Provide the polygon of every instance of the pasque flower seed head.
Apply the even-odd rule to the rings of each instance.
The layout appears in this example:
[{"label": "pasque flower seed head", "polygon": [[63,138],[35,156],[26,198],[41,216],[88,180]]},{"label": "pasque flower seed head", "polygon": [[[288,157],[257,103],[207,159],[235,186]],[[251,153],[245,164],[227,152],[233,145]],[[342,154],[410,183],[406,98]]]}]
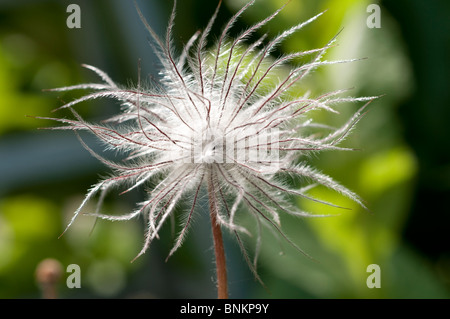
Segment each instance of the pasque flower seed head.
[{"label": "pasque flower seed head", "polygon": [[[203,31],[195,33],[178,54],[173,47],[172,38],[176,4],[169,19],[166,35],[162,39],[155,33],[137,6],[137,12],[153,40],[154,50],[161,64],[160,79],[153,82],[151,88],[143,88],[140,79],[134,88],[120,86],[102,71],[92,66],[83,65],[102,78],[102,83],[84,84],[54,89],[60,92],[86,88],[92,92],[61,107],[72,111],[74,119],[53,119],[66,125],[53,128],[90,132],[109,148],[126,154],[126,162],[114,162],[104,158],[92,150],[80,139],[84,147],[95,157],[112,169],[113,174],[92,186],[67,227],[72,224],[87,202],[99,195],[98,209],[90,215],[109,220],[128,220],[144,214],[148,224],[144,244],[138,256],[147,250],[163,225],[179,204],[185,206],[183,222],[169,256],[182,244],[204,189],[208,189],[211,203],[215,206],[215,218],[222,228],[229,230],[235,235],[247,262],[256,276],[256,251],[254,260],[250,261],[241,239],[242,234],[254,235],[260,247],[260,226],[267,225],[301,251],[282,231],[278,214],[282,213],[298,216],[314,216],[290,204],[288,198],[299,196],[329,205],[334,205],[312,197],[306,192],[317,185],[323,185],[340,193],[365,207],[355,193],[306,164],[307,155],[326,150],[349,150],[338,146],[362,116],[364,108],[374,97],[342,97],[346,90],[328,92],[317,97],[299,96],[288,93],[306,76],[320,66],[353,61],[327,61],[322,58],[335,39],[320,48],[287,54],[276,58],[270,55],[283,40],[320,17],[322,13],[283,32],[268,41],[265,35],[256,40],[248,41],[261,27],[275,18],[284,6],[266,18],[233,37],[228,32],[242,13],[256,1],[249,2],[230,19],[212,47],[208,47],[209,34],[219,10],[220,3]],[[132,212],[121,216],[100,214],[100,207],[107,192],[114,188],[121,188],[126,192],[149,183],[153,183],[151,189],[147,190],[147,198]],[[99,98],[110,98],[121,103],[120,113],[100,123],[88,123],[72,108],[78,103]],[[343,102],[366,102],[342,127],[334,128],[313,122],[309,114],[316,110],[337,113],[336,107]],[[238,214],[250,214],[256,222],[257,234],[251,234],[239,221]],[[284,179],[299,175],[306,184],[301,188],[290,187]],[[309,58],[309,62],[295,66],[294,62],[297,57]],[[311,134],[312,129],[322,134]]]}]

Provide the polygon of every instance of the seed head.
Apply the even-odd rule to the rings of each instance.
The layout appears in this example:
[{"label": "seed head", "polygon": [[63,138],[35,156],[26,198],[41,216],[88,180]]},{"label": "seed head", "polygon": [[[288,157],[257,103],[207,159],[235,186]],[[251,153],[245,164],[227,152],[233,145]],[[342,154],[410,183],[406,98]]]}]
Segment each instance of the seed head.
[{"label": "seed head", "polygon": [[[71,110],[75,119],[53,119],[67,125],[55,128],[91,132],[109,148],[127,154],[125,162],[114,162],[101,157],[80,140],[84,147],[95,157],[112,169],[113,175],[100,181],[91,188],[67,227],[72,224],[87,202],[99,194],[98,209],[90,215],[109,220],[128,220],[143,214],[148,224],[144,244],[138,256],[147,250],[163,225],[179,204],[185,207],[183,223],[169,256],[182,244],[204,189],[208,188],[217,212],[216,221],[235,235],[247,262],[256,276],[256,251],[254,260],[250,261],[241,239],[241,234],[253,235],[238,222],[238,214],[251,214],[260,231],[262,224],[274,229],[295,247],[301,251],[283,232],[280,225],[279,213],[300,216],[315,216],[289,204],[289,198],[298,196],[329,205],[335,205],[312,197],[306,192],[317,185],[323,185],[340,193],[365,207],[358,196],[332,179],[306,164],[308,154],[328,150],[349,150],[338,145],[362,117],[364,108],[374,97],[355,98],[342,96],[347,90],[328,92],[317,97],[295,96],[288,92],[316,68],[326,65],[353,61],[325,61],[322,56],[335,40],[320,48],[288,54],[275,58],[270,55],[283,40],[320,17],[322,13],[283,32],[269,41],[265,35],[253,42],[247,40],[261,28],[275,18],[284,7],[232,38],[228,32],[242,13],[256,1],[248,2],[225,26],[214,46],[207,48],[207,39],[220,7],[220,3],[203,31],[194,34],[178,55],[173,47],[171,38],[175,17],[175,5],[170,17],[165,37],[161,38],[155,33],[136,4],[138,14],[152,38],[155,52],[161,64],[160,79],[152,82],[150,88],[143,88],[140,79],[134,88],[120,86],[101,70],[89,65],[83,65],[94,72],[102,79],[102,83],[84,84],[54,89],[59,92],[86,88],[92,92],[61,107]],[[99,210],[106,193],[114,188],[122,188],[126,192],[149,183],[155,186],[147,191],[147,198],[131,213],[120,216],[102,214]],[[87,123],[73,108],[77,103],[98,98],[110,98],[119,102],[122,108],[119,113],[101,123]],[[336,113],[336,106],[345,102],[367,102],[342,127],[333,128],[311,121],[310,112],[317,110]],[[303,177],[304,185],[301,189],[290,186],[284,181],[291,176]],[[297,57],[309,58],[309,62],[292,66]],[[260,233],[256,233],[257,249],[260,245]]]}]

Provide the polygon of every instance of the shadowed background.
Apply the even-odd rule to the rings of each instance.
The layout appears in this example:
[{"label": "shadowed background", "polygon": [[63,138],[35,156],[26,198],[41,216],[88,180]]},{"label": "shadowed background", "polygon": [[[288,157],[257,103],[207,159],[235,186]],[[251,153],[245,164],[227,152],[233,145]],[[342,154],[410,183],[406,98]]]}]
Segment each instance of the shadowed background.
[{"label": "shadowed background", "polygon": [[[332,218],[300,219],[282,216],[282,226],[290,237],[315,260],[303,256],[281,239],[275,239],[270,231],[265,233],[258,269],[267,289],[255,281],[231,236],[225,236],[231,298],[450,298],[449,210],[447,203],[450,187],[449,147],[450,65],[450,4],[445,0],[391,0],[379,1],[292,0],[284,11],[262,30],[272,36],[327,9],[320,19],[283,42],[274,55],[322,46],[338,33],[338,46],[328,52],[326,59],[368,58],[358,62],[319,69],[304,82],[305,89],[317,95],[329,90],[353,87],[352,96],[385,95],[371,104],[369,112],[344,144],[361,150],[350,153],[328,152],[308,159],[312,164],[362,196],[373,213],[366,212],[335,194],[319,188],[314,195],[353,209],[344,211],[300,200],[297,204],[306,210],[341,215]],[[35,279],[36,266],[45,258],[56,258],[64,268],[57,295],[62,298],[215,298],[213,253],[206,201],[200,210],[183,246],[169,261],[164,261],[175,238],[170,223],[144,256],[130,263],[140,250],[144,237],[144,220],[114,223],[81,216],[63,237],[58,238],[89,187],[109,172],[85,151],[73,133],[36,129],[56,124],[27,116],[71,117],[70,112],[50,112],[81,94],[41,92],[48,88],[99,81],[92,72],[81,67],[82,63],[91,64],[105,71],[120,84],[137,83],[138,62],[141,58],[141,74],[157,78],[159,66],[149,44],[148,36],[131,1],[50,1],[0,0],[0,298],[38,298],[42,296]],[[216,6],[216,1],[180,0],[174,33],[175,45],[180,49],[194,32],[205,27]],[[163,35],[171,7],[171,1],[139,1],[141,9],[158,34]],[[264,18],[282,5],[284,0],[259,0],[241,18],[233,29],[235,33]],[[108,196],[103,212],[129,213],[145,194],[141,191],[121,196]],[[77,111],[89,120],[97,120],[115,112],[119,106],[106,100],[78,104]],[[215,40],[223,25],[246,1],[225,0],[210,39]],[[377,2],[381,8],[381,29],[371,29],[366,26],[367,6]],[[81,29],[68,29],[66,7],[73,2],[81,7]],[[81,289],[68,289],[66,267],[75,263],[81,268]],[[378,264],[381,270],[381,288],[369,289],[366,284],[369,264]],[[340,116],[320,118],[331,124],[341,123],[357,109],[357,104],[342,107]],[[82,136],[95,150],[102,151],[89,136]],[[247,242],[251,253],[254,244],[250,237]]]}]

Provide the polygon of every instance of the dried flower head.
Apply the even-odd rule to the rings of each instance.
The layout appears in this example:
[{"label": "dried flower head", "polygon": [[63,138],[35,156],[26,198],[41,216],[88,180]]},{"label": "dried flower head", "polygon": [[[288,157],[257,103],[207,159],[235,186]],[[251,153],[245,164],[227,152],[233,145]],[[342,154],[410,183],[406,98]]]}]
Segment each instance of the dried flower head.
[{"label": "dried flower head", "polygon": [[[326,150],[349,150],[338,146],[362,116],[365,105],[341,127],[333,128],[311,121],[308,113],[319,109],[333,113],[338,104],[348,102],[370,102],[374,97],[342,97],[346,90],[329,92],[314,98],[289,94],[288,90],[319,66],[352,61],[327,61],[322,58],[335,39],[323,47],[302,52],[297,52],[274,58],[270,54],[285,39],[323,14],[318,15],[283,32],[268,42],[265,35],[253,42],[247,43],[250,36],[278,15],[283,7],[233,38],[228,34],[236,20],[256,0],[251,0],[229,20],[212,49],[207,47],[207,39],[220,7],[220,3],[203,32],[194,33],[179,55],[174,51],[171,35],[174,27],[175,5],[170,17],[165,38],[161,39],[152,29],[137,6],[137,11],[153,41],[155,51],[162,66],[160,81],[152,83],[152,88],[142,88],[140,78],[135,88],[122,87],[100,70],[87,64],[83,66],[93,71],[104,81],[100,84],[84,84],[60,88],[54,91],[89,89],[94,91],[61,107],[71,110],[75,119],[53,119],[67,125],[54,128],[78,131],[89,131],[109,148],[127,154],[126,162],[113,162],[102,157],[93,151],[82,141],[83,146],[94,156],[113,170],[113,175],[100,181],[91,188],[70,222],[70,226],[88,201],[99,194],[99,205],[97,211],[90,215],[109,220],[128,220],[143,214],[148,224],[144,245],[138,256],[146,251],[178,204],[187,205],[181,228],[169,256],[180,247],[190,225],[194,211],[199,205],[200,193],[206,188],[209,196],[210,212],[214,222],[235,235],[246,260],[256,277],[256,256],[252,262],[247,254],[240,236],[250,232],[238,222],[238,214],[251,214],[259,227],[267,224],[299,250],[281,230],[279,214],[284,213],[297,216],[314,216],[290,204],[289,198],[299,196],[329,205],[334,205],[312,197],[306,192],[316,185],[323,185],[340,193],[365,207],[358,196],[329,177],[309,166],[303,160],[308,154]],[[145,200],[132,212],[122,216],[100,214],[99,208],[107,192],[113,188],[122,187],[125,193],[150,181],[154,183]],[[87,123],[72,107],[81,102],[98,98],[111,98],[120,102],[122,107],[119,114],[99,124]],[[291,187],[284,181],[287,176],[304,176],[305,185],[300,189]],[[309,63],[288,67],[298,57],[309,57]],[[256,233],[257,247],[260,247],[260,234]],[[312,129],[323,133],[310,134]]]}]

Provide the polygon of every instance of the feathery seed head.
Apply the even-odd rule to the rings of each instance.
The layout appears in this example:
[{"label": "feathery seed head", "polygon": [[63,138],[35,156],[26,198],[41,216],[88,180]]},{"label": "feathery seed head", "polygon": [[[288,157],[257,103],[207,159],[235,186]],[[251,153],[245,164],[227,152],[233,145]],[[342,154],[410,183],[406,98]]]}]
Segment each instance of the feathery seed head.
[{"label": "feathery seed head", "polygon": [[[127,154],[127,163],[109,161],[95,153],[80,139],[85,148],[114,171],[114,176],[102,180],[93,186],[69,223],[69,227],[89,200],[99,193],[99,207],[91,215],[110,220],[127,220],[143,214],[148,222],[145,242],[139,256],[147,250],[160,229],[182,198],[187,198],[189,203],[183,225],[169,256],[182,244],[195,209],[199,204],[199,192],[207,185],[217,210],[216,221],[235,235],[249,265],[256,275],[256,265],[249,260],[240,237],[247,229],[237,223],[235,218],[242,206],[259,223],[272,227],[290,242],[281,230],[279,213],[301,216],[311,216],[283,200],[289,197],[298,196],[333,205],[307,195],[307,191],[316,185],[323,185],[350,198],[364,207],[358,196],[329,177],[298,160],[311,153],[326,150],[348,150],[337,146],[361,117],[364,108],[375,97],[342,97],[346,90],[329,92],[314,98],[307,96],[295,97],[285,93],[317,67],[346,61],[325,61],[322,57],[334,40],[323,47],[273,58],[269,55],[284,39],[318,18],[320,14],[281,33],[267,42],[264,36],[252,43],[246,43],[248,38],[277,15],[282,8],[239,34],[236,38],[230,38],[228,34],[235,21],[255,0],[248,2],[228,23],[212,49],[207,49],[207,39],[219,9],[219,5],[203,32],[196,32],[178,55],[174,53],[171,36],[175,17],[175,7],[170,17],[165,39],[160,38],[152,29],[137,6],[137,12],[153,40],[156,53],[162,66],[160,80],[150,89],[141,89],[140,78],[135,89],[119,86],[101,70],[89,65],[83,66],[93,71],[102,79],[102,84],[84,84],[61,88],[54,91],[65,91],[89,88],[92,92],[61,107],[70,109],[76,119],[53,119],[67,125],[55,128],[91,132],[108,147]],[[123,187],[125,192],[143,185],[149,181],[157,182],[148,192],[148,197],[131,213],[121,216],[100,214],[99,208],[106,193],[114,187]],[[96,98],[109,98],[119,101],[122,106],[120,113],[101,124],[91,124],[82,119],[73,108],[77,103]],[[334,113],[336,105],[345,102],[368,102],[341,128],[331,128],[314,122],[307,117],[309,112],[320,109]],[[301,176],[309,183],[299,190],[285,184],[283,177],[288,175]],[[286,66],[299,56],[310,57],[310,62],[289,68]],[[322,130],[322,135],[308,135],[311,129]],[[282,77],[278,71],[282,68],[289,69]]]}]

